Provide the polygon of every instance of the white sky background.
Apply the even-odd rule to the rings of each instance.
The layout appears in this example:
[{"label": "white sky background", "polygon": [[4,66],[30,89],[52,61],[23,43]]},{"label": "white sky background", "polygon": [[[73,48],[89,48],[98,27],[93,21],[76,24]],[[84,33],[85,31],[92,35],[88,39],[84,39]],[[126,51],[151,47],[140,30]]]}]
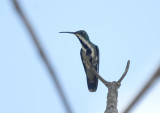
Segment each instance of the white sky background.
[{"label": "white sky background", "polygon": [[[90,93],[87,88],[86,76],[84,70],[80,57],[80,50],[81,46],[79,41],[74,35],[68,34],[60,34],[59,31],[72,31],[83,30],[87,31],[91,41],[99,47],[100,53],[100,75],[109,81],[118,80],[124,71],[127,61],[129,58],[131,62],[129,71],[126,77],[122,82],[122,85],[119,90],[118,103],[118,110],[121,113],[126,107],[151,76],[156,69],[160,62],[160,0],[113,0],[115,1],[101,0],[97,1],[85,0],[78,1],[72,0],[50,0],[46,1],[38,0],[19,0],[26,14],[33,26],[51,62],[55,69],[70,103],[73,108],[74,113],[103,113],[106,106],[107,89],[100,81],[96,93]],[[0,113],[66,113],[54,86],[42,61],[38,54],[24,25],[18,15],[15,11],[12,3],[8,0],[0,0],[0,81]],[[132,111],[131,113],[154,113],[160,111],[159,104],[160,106],[160,81],[159,79]]]}]

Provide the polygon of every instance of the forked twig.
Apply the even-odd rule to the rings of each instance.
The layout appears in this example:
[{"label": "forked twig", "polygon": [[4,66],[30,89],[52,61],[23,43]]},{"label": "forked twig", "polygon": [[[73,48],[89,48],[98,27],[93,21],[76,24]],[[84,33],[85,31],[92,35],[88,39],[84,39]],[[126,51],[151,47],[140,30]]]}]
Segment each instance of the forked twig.
[{"label": "forked twig", "polygon": [[[100,81],[105,85],[106,85],[106,86],[110,83],[107,81],[96,72],[94,68],[90,68],[90,69],[94,74],[95,72],[95,74]],[[121,84],[122,81],[126,75],[129,69],[130,61],[131,60],[128,60],[125,70],[123,74],[119,80],[116,82],[119,84]]]},{"label": "forked twig", "polygon": [[118,87],[119,88],[122,81],[126,75],[128,71],[130,63],[130,60],[128,60],[127,65],[123,74],[120,79],[116,82],[117,81],[109,82],[104,79],[97,73],[93,67],[90,68],[90,69],[94,74],[95,72],[95,74],[100,81],[108,88],[107,100],[107,104],[106,108],[105,113],[118,113],[117,104],[118,91]]}]

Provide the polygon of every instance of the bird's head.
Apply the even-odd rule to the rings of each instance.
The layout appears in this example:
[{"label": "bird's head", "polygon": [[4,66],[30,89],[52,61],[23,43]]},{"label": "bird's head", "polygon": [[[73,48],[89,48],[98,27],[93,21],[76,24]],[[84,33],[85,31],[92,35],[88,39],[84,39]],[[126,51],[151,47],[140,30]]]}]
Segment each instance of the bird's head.
[{"label": "bird's head", "polygon": [[83,30],[78,30],[80,31],[72,32],[59,32],[62,33],[68,33],[76,35],[80,40],[86,39],[85,40],[89,41],[89,37],[87,33]]}]

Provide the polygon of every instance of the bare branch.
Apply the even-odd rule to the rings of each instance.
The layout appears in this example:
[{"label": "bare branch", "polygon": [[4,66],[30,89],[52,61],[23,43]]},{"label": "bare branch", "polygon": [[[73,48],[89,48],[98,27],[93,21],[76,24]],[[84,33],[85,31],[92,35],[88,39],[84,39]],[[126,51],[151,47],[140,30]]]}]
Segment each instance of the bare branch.
[{"label": "bare branch", "polygon": [[130,60],[128,60],[127,65],[123,74],[119,80],[118,81],[118,82],[120,85],[122,80],[123,80],[127,73],[129,68],[130,62]]},{"label": "bare branch", "polygon": [[118,113],[117,104],[118,90],[119,86],[117,82],[113,81],[114,82],[109,82],[107,86],[108,90],[107,99],[107,104],[106,108],[105,113]]},{"label": "bare branch", "polygon": [[54,82],[58,92],[64,105],[67,112],[68,113],[72,113],[71,107],[70,107],[66,97],[65,96],[65,95],[60,84],[58,79],[54,71],[54,70],[51,65],[43,49],[38,40],[38,38],[34,32],[33,27],[32,29],[31,25],[27,19],[22,11],[18,2],[16,1],[18,0],[12,0],[13,3],[17,12],[20,16],[26,27],[29,33],[30,34],[33,41],[36,47],[38,52],[39,52],[39,54],[44,62],[52,78],[53,82]]},{"label": "bare branch", "polygon": [[159,67],[156,72],[155,72],[151,78],[142,89],[138,94],[129,105],[124,111],[123,113],[129,113],[130,111],[140,99],[146,92],[146,91],[150,90],[149,89],[153,84],[158,77],[160,77],[160,65]]},{"label": "bare branch", "polygon": [[101,77],[95,70],[96,69],[90,68],[90,69],[94,74],[95,72],[95,74],[100,81],[106,86],[108,85],[108,82]]}]

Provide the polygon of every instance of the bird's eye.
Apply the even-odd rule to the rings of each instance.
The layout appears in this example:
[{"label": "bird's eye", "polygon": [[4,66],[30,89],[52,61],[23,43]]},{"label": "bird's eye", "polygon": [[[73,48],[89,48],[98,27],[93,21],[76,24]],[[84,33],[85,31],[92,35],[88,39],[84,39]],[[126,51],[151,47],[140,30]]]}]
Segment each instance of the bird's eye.
[{"label": "bird's eye", "polygon": [[83,30],[81,33],[83,36],[85,34]]}]

